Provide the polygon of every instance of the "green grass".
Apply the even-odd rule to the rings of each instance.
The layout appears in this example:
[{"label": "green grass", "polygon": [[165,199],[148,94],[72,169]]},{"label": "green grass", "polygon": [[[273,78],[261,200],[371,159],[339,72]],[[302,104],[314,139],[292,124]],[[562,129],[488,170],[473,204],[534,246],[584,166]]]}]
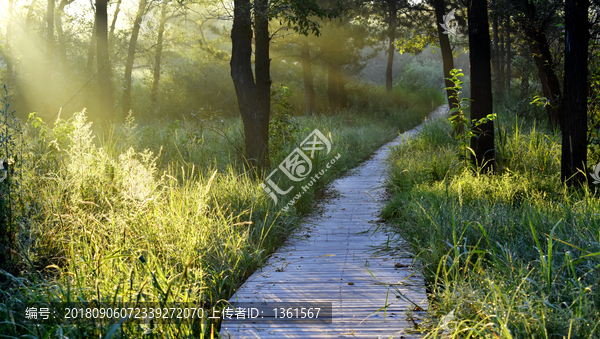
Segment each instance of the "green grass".
[{"label": "green grass", "polygon": [[[73,118],[46,125],[33,117],[24,129],[24,135],[18,146],[21,155],[14,165],[18,173],[11,183],[11,193],[15,198],[13,223],[18,224],[12,263],[0,271],[0,332],[9,337],[45,338],[59,336],[74,338],[103,337],[143,337],[144,327],[130,323],[97,326],[92,323],[74,325],[62,322],[40,325],[34,320],[25,320],[12,312],[30,303],[69,302],[99,302],[107,307],[117,306],[121,302],[215,302],[229,299],[245,279],[251,275],[297,226],[301,217],[312,209],[315,200],[325,185],[357,165],[384,143],[397,136],[398,132],[416,126],[430,110],[431,103],[439,104],[441,96],[429,94],[420,98],[413,96],[414,107],[373,116],[371,112],[349,111],[336,115],[294,118],[300,129],[294,141],[273,155],[274,167],[315,128],[329,136],[333,148],[329,156],[315,160],[315,167],[320,168],[339,152],[342,156],[298,202],[295,209],[281,210],[287,202],[283,197],[276,205],[260,186],[262,179],[244,169],[240,156],[243,149],[240,120],[156,122],[140,125],[132,118],[123,126],[101,128],[88,122],[84,113],[75,114]],[[188,337],[212,337],[220,324],[205,319],[196,323],[163,325],[152,336],[157,338]]]},{"label": "green grass", "polygon": [[466,170],[458,157],[459,147],[450,134],[450,124],[444,119],[428,125],[418,137],[393,150],[391,158],[392,175],[390,185],[393,195],[383,214],[386,219],[394,221],[394,228],[411,246],[416,258],[422,265],[422,273],[426,279],[431,305],[419,329],[429,338],[600,338],[600,295],[598,289],[600,278],[600,203],[597,193],[587,189],[572,192],[560,183],[560,139],[557,135],[543,133],[531,121],[523,122],[500,111],[501,126],[497,128],[496,144],[499,169],[498,175],[486,175]]}]

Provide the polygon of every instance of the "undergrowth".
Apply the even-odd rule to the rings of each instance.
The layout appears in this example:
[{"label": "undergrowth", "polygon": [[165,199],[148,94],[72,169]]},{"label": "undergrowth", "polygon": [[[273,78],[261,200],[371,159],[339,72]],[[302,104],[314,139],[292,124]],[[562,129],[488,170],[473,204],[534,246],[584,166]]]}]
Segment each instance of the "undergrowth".
[{"label": "undergrowth", "polygon": [[[339,115],[302,118],[285,115],[285,93],[281,93],[280,115],[298,127],[291,133],[274,133],[274,143],[279,149],[271,154],[274,169],[315,127],[330,139],[332,147],[329,155],[314,159],[315,170],[338,154],[342,156],[296,203],[295,208],[281,210],[289,200],[286,195],[275,204],[261,187],[262,178],[244,168],[241,158],[243,151],[242,126],[239,119],[209,121],[189,119],[141,124],[131,115],[122,126],[94,126],[87,118],[85,111],[46,124],[34,112],[23,126],[22,153],[17,162],[24,171],[18,185],[18,203],[13,203],[11,210],[16,227],[14,247],[10,250],[15,261],[2,263],[0,274],[0,323],[0,334],[12,337],[46,338],[54,336],[76,338],[103,337],[140,337],[150,333],[143,325],[119,322],[99,325],[92,322],[75,324],[59,321],[43,324],[34,319],[24,319],[23,309],[29,305],[39,306],[55,302],[87,303],[96,302],[106,307],[116,307],[123,302],[190,302],[209,305],[220,300],[228,300],[247,277],[251,275],[297,226],[302,215],[309,212],[326,184],[357,165],[381,145],[396,136],[398,132],[415,126],[428,113],[431,102],[439,103],[439,96],[422,98],[426,105],[415,104],[416,108],[390,112],[376,118],[359,111],[349,111]],[[151,333],[153,337],[210,337],[218,335],[219,321],[204,318],[200,323],[161,325]]]},{"label": "undergrowth", "polygon": [[451,124],[444,119],[428,124],[420,135],[393,150],[391,158],[392,173],[390,186],[393,196],[383,213],[385,219],[392,220],[396,231],[410,243],[416,258],[422,265],[422,273],[425,278],[431,305],[419,329],[428,338],[600,338],[600,294],[598,290],[600,279],[600,202],[596,191],[589,189],[574,191],[565,188],[560,181],[560,138],[556,135],[542,132],[535,124],[499,114],[504,122],[496,131],[498,137],[496,143],[499,173],[495,175],[484,175],[465,168],[456,157],[460,146],[451,136]]}]

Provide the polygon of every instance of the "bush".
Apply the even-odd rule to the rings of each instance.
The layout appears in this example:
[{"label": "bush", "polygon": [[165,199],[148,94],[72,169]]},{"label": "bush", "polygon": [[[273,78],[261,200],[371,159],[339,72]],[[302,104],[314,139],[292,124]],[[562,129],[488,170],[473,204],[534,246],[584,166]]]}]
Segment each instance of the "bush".
[{"label": "bush", "polygon": [[426,62],[420,61],[415,58],[400,71],[400,76],[395,81],[395,86],[403,87],[409,91],[416,91],[425,88],[429,88],[439,90],[443,90],[445,86],[443,75],[443,66],[441,61],[437,60],[427,60]]}]

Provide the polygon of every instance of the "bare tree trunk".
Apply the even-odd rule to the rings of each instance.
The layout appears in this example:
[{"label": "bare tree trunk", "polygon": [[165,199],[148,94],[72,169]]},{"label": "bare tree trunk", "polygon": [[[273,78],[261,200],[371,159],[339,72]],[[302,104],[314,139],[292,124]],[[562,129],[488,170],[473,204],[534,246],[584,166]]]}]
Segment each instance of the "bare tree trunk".
[{"label": "bare tree trunk", "polygon": [[100,109],[102,115],[108,118],[112,117],[113,108],[112,93],[110,75],[108,64],[109,63],[108,44],[107,6],[108,0],[96,0],[96,13],[95,17],[96,27],[96,45],[97,49],[96,53],[99,88]]},{"label": "bare tree trunk", "polygon": [[[505,21],[506,41],[506,92],[508,96],[510,93],[512,74],[511,67],[512,63],[511,46],[511,17],[508,13]],[[510,4],[510,0],[507,0],[506,3],[507,8],[507,12],[510,13],[510,9],[509,8]]]},{"label": "bare tree trunk", "polygon": [[33,22],[33,10],[35,7],[37,3],[37,0],[31,0],[26,16],[25,27],[26,25],[25,29],[26,33],[29,33],[29,31]]},{"label": "bare tree trunk", "polygon": [[301,47],[301,56],[303,71],[303,75],[305,94],[305,115],[312,115],[316,110],[315,94],[314,90],[312,69],[310,55],[310,47],[308,42],[304,42]]},{"label": "bare tree trunk", "polygon": [[166,21],[167,1],[163,1],[161,7],[161,15],[160,19],[159,26],[155,59],[153,74],[153,82],[150,99],[154,108],[157,101],[159,87],[160,75],[160,70],[162,54],[163,46],[163,37]]},{"label": "bare tree trunk", "polygon": [[387,0],[388,8],[389,19],[388,32],[388,55],[386,69],[386,90],[388,93],[392,91],[393,83],[393,67],[395,48],[396,33],[397,19],[397,7],[396,0]]},{"label": "bare tree trunk", "polygon": [[130,110],[131,106],[131,96],[132,74],[136,48],[141,22],[146,9],[147,0],[140,0],[130,39],[128,53],[125,70],[124,81],[124,88],[122,102],[122,120],[126,117]]},{"label": "bare tree trunk", "polygon": [[523,73],[521,76],[521,86],[520,93],[521,97],[525,97],[525,96],[529,95],[529,85],[530,77],[528,72],[523,72]]},{"label": "bare tree trunk", "polygon": [[[108,45],[109,55],[113,55],[114,49],[114,33],[119,12],[120,12],[120,8],[121,0],[117,0],[115,11],[113,15],[113,16],[110,28],[108,35]],[[112,80],[113,74],[113,66],[111,62],[107,67],[108,67],[109,76]]]},{"label": "bare tree trunk", "polygon": [[500,29],[499,31],[499,42],[498,51],[499,57],[498,55],[499,63],[498,61],[499,73],[497,74],[498,80],[499,90],[503,95],[504,93],[505,75],[506,75],[505,68],[505,59],[506,55],[505,50],[505,34],[501,34]]},{"label": "bare tree trunk", "polygon": [[87,57],[87,66],[86,68],[91,76],[94,70],[93,67],[96,51],[97,39],[97,34],[96,29],[97,25],[96,20],[94,20],[91,37],[90,38],[90,43],[88,48]]},{"label": "bare tree trunk", "polygon": [[9,0],[8,13],[7,23],[6,44],[6,63],[7,73],[6,86],[10,89],[14,82],[13,63],[12,42],[13,37],[12,30],[12,26],[13,4],[14,0]]},{"label": "bare tree trunk", "polygon": [[498,18],[499,12],[497,4],[497,0],[493,0],[491,3],[492,7],[491,11],[493,16],[492,19],[493,43],[494,48],[493,52],[494,80],[494,93],[497,98],[501,95],[502,91],[502,85],[500,81],[500,54],[499,45],[498,22]]},{"label": "bare tree trunk", "polygon": [[58,39],[58,46],[59,54],[61,62],[65,62],[67,58],[66,53],[65,37],[62,25],[62,17],[67,1],[65,0],[61,0],[57,9],[55,13],[55,23]]},{"label": "bare tree trunk", "polygon": [[[454,66],[452,51],[448,34],[444,34],[444,29],[438,24],[444,22],[445,8],[444,0],[434,0],[434,7],[436,18],[440,48],[442,56],[444,79],[445,79],[446,95],[448,102],[450,108],[455,108],[458,104],[458,100],[452,96],[455,94],[453,89],[454,85],[452,81],[447,79],[451,77],[450,73]],[[460,134],[464,133],[464,126],[460,123],[458,127],[454,132]],[[458,114],[457,111],[454,115]]]},{"label": "bare tree trunk", "polygon": [[55,14],[55,24],[57,32],[58,38],[58,44],[59,54],[62,62],[67,62],[67,52],[66,41],[62,25],[62,15],[64,14],[64,10],[67,5],[71,4],[75,0],[61,0]]},{"label": "bare tree trunk", "polygon": [[45,114],[49,114],[52,109],[50,103],[50,99],[54,97],[54,88],[55,88],[52,84],[53,67],[54,57],[54,32],[55,0],[47,0],[46,27],[46,67],[44,72],[45,84],[49,95],[44,98],[43,110]]},{"label": "bare tree trunk", "polygon": [[46,25],[47,23],[46,32],[46,56],[48,64],[52,65],[54,50],[54,20],[55,4],[55,0],[48,0],[47,2]]},{"label": "bare tree trunk", "polygon": [[[490,49],[490,41],[486,0],[472,0],[468,8],[468,17],[470,73],[471,81],[470,85],[471,97],[471,119],[475,119],[479,120],[486,117],[493,112],[493,100],[491,84]],[[494,124],[493,121],[489,121],[476,127],[472,126],[475,135],[471,138],[471,148],[474,150],[475,156],[473,160],[476,166],[481,167],[485,170],[495,170]]]},{"label": "bare tree trunk", "polygon": [[334,62],[328,62],[328,87],[327,91],[328,99],[328,109],[332,112],[338,112],[341,108],[341,100],[339,90],[339,79],[340,67]]},{"label": "bare tree trunk", "polygon": [[545,106],[549,122],[552,128],[557,129],[561,127],[562,121],[562,97],[559,80],[554,70],[555,67],[545,33],[544,27],[539,27],[536,23],[540,21],[538,20],[535,5],[533,2],[524,1],[521,5],[521,10],[524,14],[521,24],[523,33],[529,42],[531,50],[538,72],[544,96],[549,100],[550,104]]},{"label": "bare tree trunk", "polygon": [[[234,0],[234,15],[231,33],[232,45],[232,57],[230,63],[232,78],[244,127],[246,154],[248,165],[266,169],[268,165],[268,130],[269,110],[265,111],[264,103],[259,99],[257,86],[252,71],[252,25],[251,4],[249,0]],[[256,72],[264,71],[264,66],[269,63],[267,50],[265,56],[265,48],[268,48],[268,41],[265,47],[265,33],[268,39],[268,31],[265,31],[265,23],[268,29],[268,18],[264,16],[256,24],[257,30],[262,30],[259,35],[257,31],[257,44],[256,59],[262,59],[255,61]],[[265,81],[269,82],[270,88],[270,77],[260,76],[263,82],[261,91],[264,93]],[[260,4],[257,8],[260,12],[261,8]],[[267,57],[267,62],[263,59]]]},{"label": "bare tree trunk", "polygon": [[270,42],[269,27],[269,0],[255,0],[255,72],[259,114],[257,123],[258,127],[255,138],[257,148],[255,152],[261,169],[265,169],[270,166],[269,161],[268,143],[269,139],[269,123],[270,111],[271,89],[270,62],[269,46]]},{"label": "bare tree trunk", "polygon": [[346,87],[345,88],[346,82],[346,76],[344,72],[343,66],[339,66],[338,72],[339,76],[337,86],[338,84],[338,88],[340,107],[342,109],[346,109],[348,106],[348,97]]},{"label": "bare tree trunk", "polygon": [[585,184],[587,180],[586,175],[587,151],[587,72],[589,32],[588,15],[589,0],[565,0],[565,28],[566,36],[565,43],[564,100],[563,104],[564,114],[562,140],[561,180],[571,186],[575,186]]},{"label": "bare tree trunk", "polygon": [[119,12],[120,12],[120,8],[121,0],[117,0],[115,11],[113,15],[109,33],[109,47],[111,48],[113,47],[114,39],[114,33]]}]

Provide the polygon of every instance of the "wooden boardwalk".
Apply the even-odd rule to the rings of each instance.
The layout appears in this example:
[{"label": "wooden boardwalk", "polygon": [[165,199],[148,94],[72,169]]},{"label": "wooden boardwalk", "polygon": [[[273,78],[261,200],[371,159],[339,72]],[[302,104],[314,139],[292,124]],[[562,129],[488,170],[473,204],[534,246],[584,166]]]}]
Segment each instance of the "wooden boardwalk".
[{"label": "wooden boardwalk", "polygon": [[[376,249],[383,248],[391,235],[377,221],[383,198],[386,165],[385,161],[390,146],[396,145],[420,130],[419,126],[380,148],[370,159],[352,171],[350,175],[335,181],[331,189],[337,196],[324,202],[321,215],[308,218],[295,236],[288,240],[280,250],[272,256],[264,268],[254,273],[232,298],[229,302],[256,302],[269,304],[275,302],[331,302],[333,318],[331,324],[299,324],[279,322],[267,323],[255,322],[223,321],[220,334],[224,338],[421,338],[414,331],[415,324],[428,307],[423,280],[411,269],[412,259],[408,253],[392,255]],[[442,114],[448,109],[441,105],[432,115]]]}]

